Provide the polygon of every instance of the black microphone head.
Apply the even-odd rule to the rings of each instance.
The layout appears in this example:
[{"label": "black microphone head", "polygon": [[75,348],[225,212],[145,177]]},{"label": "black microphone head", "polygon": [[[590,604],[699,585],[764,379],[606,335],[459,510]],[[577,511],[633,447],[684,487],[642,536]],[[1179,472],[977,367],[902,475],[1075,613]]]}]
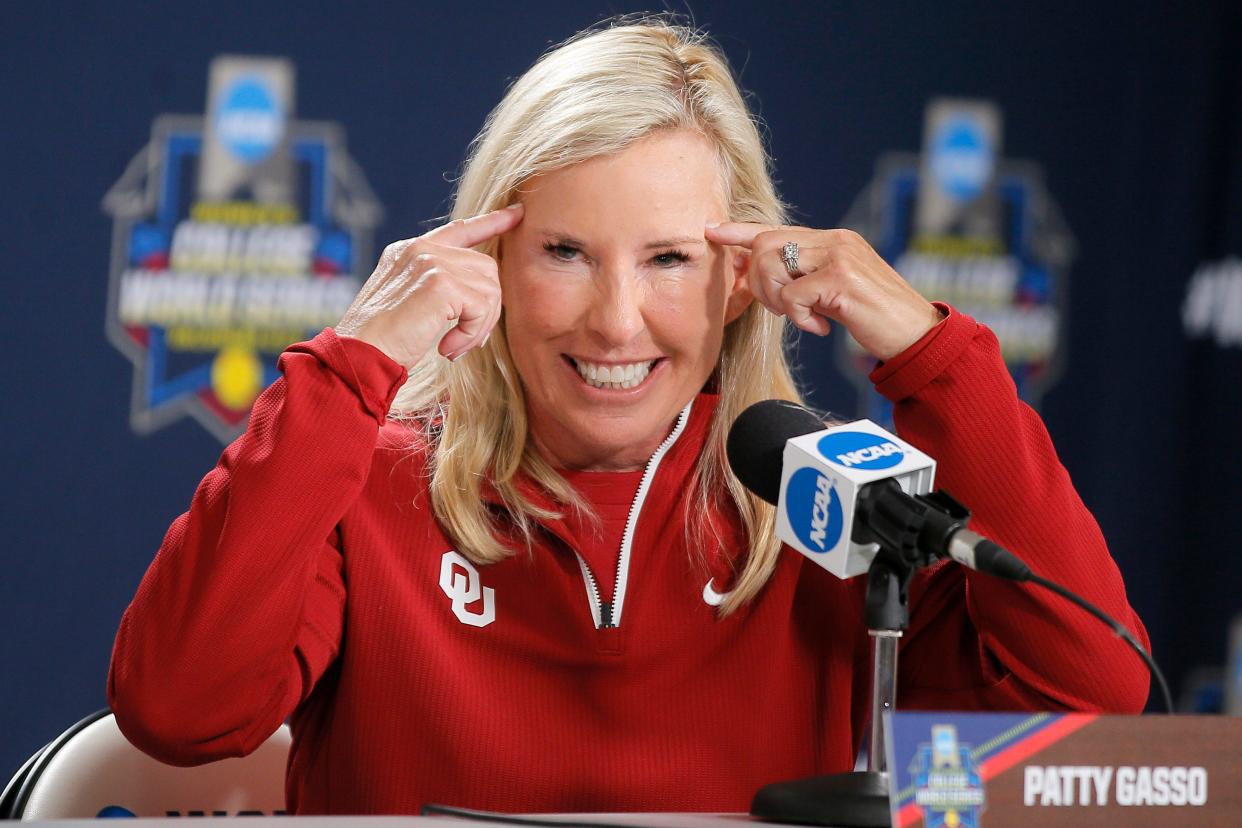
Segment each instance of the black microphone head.
[{"label": "black microphone head", "polygon": [[752,405],[741,413],[730,428],[726,447],[728,461],[734,473],[746,488],[775,506],[779,500],[784,446],[789,439],[824,429],[825,425],[819,416],[806,408],[785,400],[764,400]]}]

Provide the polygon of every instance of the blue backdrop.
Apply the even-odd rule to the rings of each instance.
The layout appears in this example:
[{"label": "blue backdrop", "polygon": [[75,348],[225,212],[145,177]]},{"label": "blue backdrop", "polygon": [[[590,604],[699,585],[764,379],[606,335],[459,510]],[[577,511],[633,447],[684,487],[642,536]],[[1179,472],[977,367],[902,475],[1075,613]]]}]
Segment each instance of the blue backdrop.
[{"label": "blue backdrop", "polygon": [[[1152,637],[1156,657],[1176,681],[1194,665],[1224,660],[1226,619],[1242,607],[1236,521],[1242,489],[1242,332],[1238,331],[1242,283],[1219,294],[1220,325],[1184,334],[1182,305],[1196,267],[1242,254],[1242,12],[1227,1],[1176,4],[774,2],[691,5],[697,18],[725,47],[768,124],[781,189],[804,224],[837,226],[885,151],[919,149],[925,102],[938,95],[988,98],[1004,109],[1005,155],[1037,161],[1079,247],[1070,274],[1064,374],[1043,401],[1045,419],[1083,498],[1097,515]],[[0,581],[0,779],[71,721],[104,704],[104,678],[115,625],[161,538],[221,449],[215,438],[189,419],[142,437],[128,428],[132,367],[103,337],[112,225],[99,204],[163,112],[203,113],[208,62],[221,53],[287,56],[298,68],[298,116],[339,122],[347,130],[349,147],[387,211],[376,244],[416,234],[443,212],[466,145],[506,85],[549,45],[611,13],[640,10],[630,3],[528,1],[521,3],[138,3],[5,3],[0,11],[0,170],[0,247],[4,252],[4,385],[10,400],[0,412],[7,530]],[[798,352],[820,405],[852,412],[854,388],[837,373],[830,343],[804,342]]]}]

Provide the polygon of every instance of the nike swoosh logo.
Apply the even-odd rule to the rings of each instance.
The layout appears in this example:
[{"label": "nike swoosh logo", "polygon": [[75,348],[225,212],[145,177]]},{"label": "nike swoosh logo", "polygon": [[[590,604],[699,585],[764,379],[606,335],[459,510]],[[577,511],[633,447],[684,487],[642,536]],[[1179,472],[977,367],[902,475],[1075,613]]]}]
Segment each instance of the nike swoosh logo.
[{"label": "nike swoosh logo", "polygon": [[731,592],[721,593],[717,592],[713,587],[713,580],[711,578],[705,585],[703,591],[703,600],[707,605],[715,607],[720,606],[731,594]]}]

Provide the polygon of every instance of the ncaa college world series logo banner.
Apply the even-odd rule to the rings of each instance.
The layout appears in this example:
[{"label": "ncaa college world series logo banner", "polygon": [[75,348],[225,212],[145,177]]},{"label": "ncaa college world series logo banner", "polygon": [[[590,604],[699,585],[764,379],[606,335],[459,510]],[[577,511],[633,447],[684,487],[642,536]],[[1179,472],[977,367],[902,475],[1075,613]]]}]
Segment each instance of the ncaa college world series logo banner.
[{"label": "ncaa college world series logo banner", "polygon": [[275,358],[288,344],[305,339],[337,321],[353,299],[370,264],[371,234],[382,212],[363,175],[346,152],[344,132],[336,123],[294,121],[294,68],[286,60],[224,56],[211,62],[206,116],[161,115],[153,122],[150,139],[104,198],[104,207],[114,220],[107,316],[107,337],[134,365],[131,424],[136,432],[149,433],[189,414],[225,443],[243,431],[254,398],[277,377]]},{"label": "ncaa college world series logo banner", "polygon": [[[995,331],[1021,398],[1035,406],[1057,377],[1065,355],[1061,334],[1068,271],[1075,244],[1044,184],[1041,170],[1035,163],[1001,158],[1001,113],[989,102],[958,99],[935,99],[927,106],[922,153],[887,153],[879,159],[873,179],[852,205],[842,224],[859,232],[907,281],[929,299],[947,302]],[[845,336],[837,350],[839,364],[860,390],[860,415],[882,424],[891,424],[891,404],[875,392],[865,377],[876,362]]]}]

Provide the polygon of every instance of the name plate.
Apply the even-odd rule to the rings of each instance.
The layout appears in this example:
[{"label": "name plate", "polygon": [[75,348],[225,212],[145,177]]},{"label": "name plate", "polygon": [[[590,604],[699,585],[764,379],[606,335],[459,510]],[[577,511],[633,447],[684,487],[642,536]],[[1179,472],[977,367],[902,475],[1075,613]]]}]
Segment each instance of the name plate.
[{"label": "name plate", "polygon": [[1242,718],[1217,716],[1105,716],[1090,714],[1025,714],[896,712],[888,715],[887,748],[892,825],[902,828],[978,828],[982,825],[1025,826],[1236,826],[1242,823]]}]

